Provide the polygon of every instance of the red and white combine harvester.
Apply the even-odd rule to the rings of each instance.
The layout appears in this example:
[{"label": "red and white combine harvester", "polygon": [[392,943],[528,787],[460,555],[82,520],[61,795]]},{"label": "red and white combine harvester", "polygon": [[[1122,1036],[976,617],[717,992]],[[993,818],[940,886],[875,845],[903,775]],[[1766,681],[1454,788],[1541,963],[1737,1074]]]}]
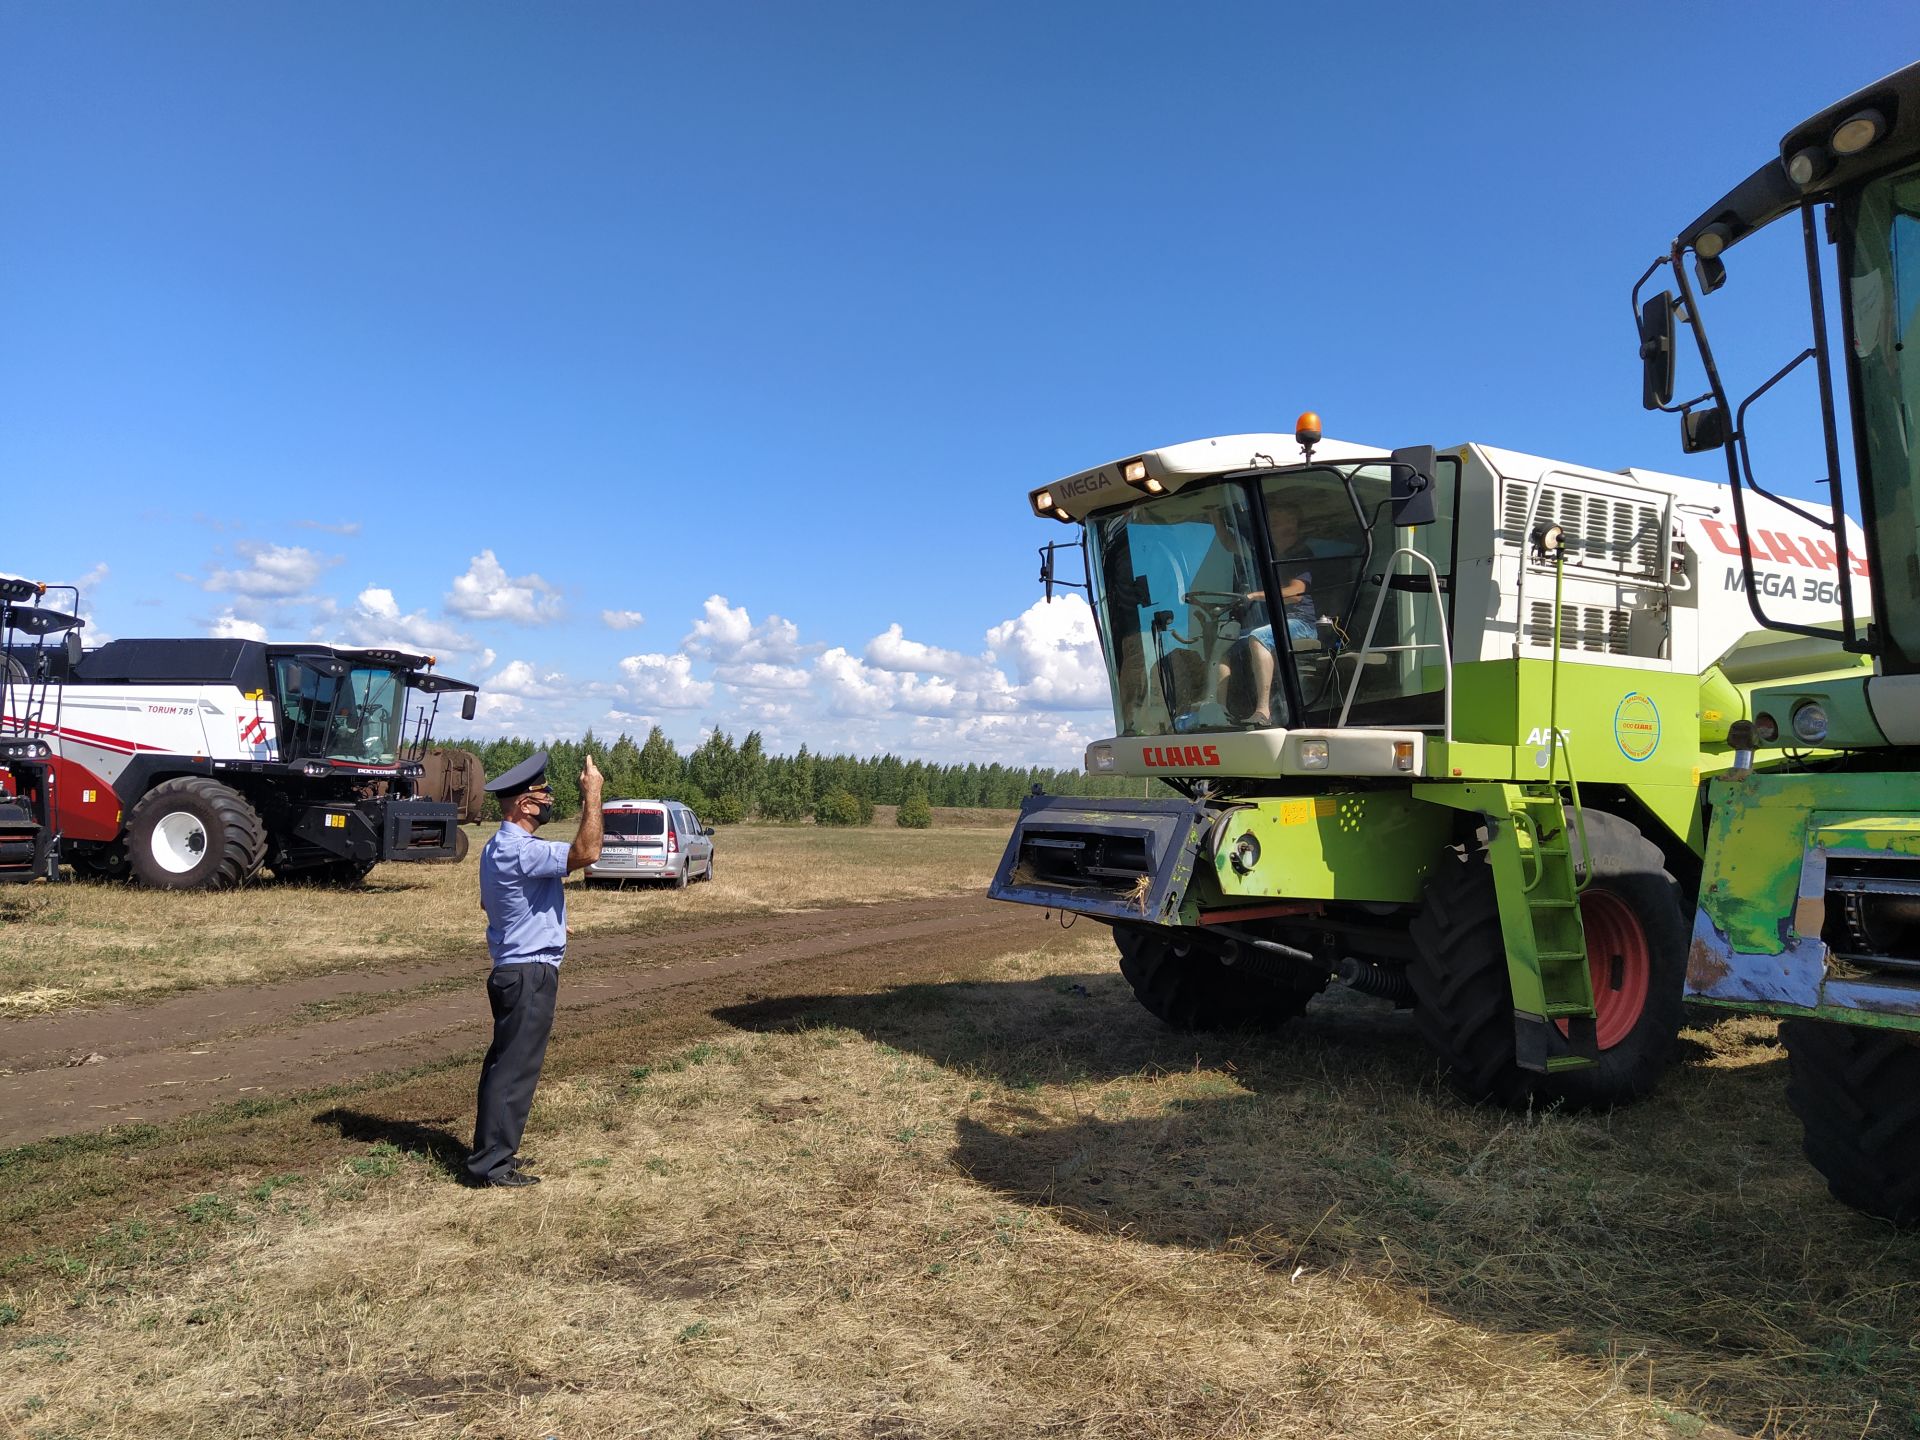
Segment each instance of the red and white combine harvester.
[{"label": "red and white combine harvester", "polygon": [[474,715],[476,685],[435,673],[433,658],[390,649],[353,649],[232,639],[127,639],[85,651],[77,644],[38,644],[7,647],[5,734],[45,752],[36,762],[46,768],[44,828],[53,836],[59,859],[83,875],[131,878],[145,887],[207,890],[245,884],[266,867],[282,878],[356,884],[379,861],[446,859],[456,854],[458,818],[455,805],[419,798],[422,762],[442,695],[460,693],[463,719]]},{"label": "red and white combine harvester", "polygon": [[[54,605],[44,604],[49,586],[17,577],[0,575],[0,691],[5,703],[0,706],[0,883],[18,883],[56,876],[60,862],[59,834],[54,813],[54,761],[45,732],[57,727],[59,691],[50,683],[55,670],[70,667],[82,654],[76,589],[55,586]],[[62,588],[72,597],[67,609],[58,608]]]}]

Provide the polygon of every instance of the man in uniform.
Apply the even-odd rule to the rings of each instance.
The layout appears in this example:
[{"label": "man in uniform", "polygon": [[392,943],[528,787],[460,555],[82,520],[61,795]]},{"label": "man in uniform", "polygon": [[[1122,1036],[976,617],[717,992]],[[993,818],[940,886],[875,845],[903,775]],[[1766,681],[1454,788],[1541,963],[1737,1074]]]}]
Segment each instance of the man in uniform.
[{"label": "man in uniform", "polygon": [[538,1178],[520,1169],[516,1156],[542,1066],[555,1009],[558,975],[567,939],[563,875],[596,862],[602,849],[602,776],[589,754],[579,784],[582,806],[579,830],[571,843],[534,839],[534,831],[551,817],[554,796],[546,781],[547,753],[541,750],[484,787],[499,798],[503,819],[499,831],[485,844],[480,861],[481,903],[488,917],[487,940],[493,964],[486,988],[495,1027],[479,1083],[474,1144],[465,1167],[474,1184],[517,1188],[538,1183]]}]

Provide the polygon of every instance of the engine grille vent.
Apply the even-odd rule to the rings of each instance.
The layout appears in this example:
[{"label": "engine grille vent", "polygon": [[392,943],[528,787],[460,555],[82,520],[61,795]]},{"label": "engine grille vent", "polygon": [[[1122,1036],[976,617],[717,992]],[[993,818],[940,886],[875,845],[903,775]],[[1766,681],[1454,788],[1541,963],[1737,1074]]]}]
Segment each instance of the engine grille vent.
[{"label": "engine grille vent", "polygon": [[[1549,485],[1544,488],[1534,521],[1561,525],[1569,538],[1567,560],[1570,565],[1656,580],[1662,579],[1659,572],[1662,507],[1649,502],[1586,493]],[[1525,482],[1503,482],[1502,540],[1515,545],[1525,545],[1527,514],[1533,486]]]},{"label": "engine grille vent", "polygon": [[[1562,606],[1561,637],[1562,649],[1621,655],[1628,654],[1630,611],[1608,607],[1568,604]],[[1551,602],[1535,601],[1530,604],[1526,640],[1527,644],[1550,648],[1553,640],[1553,608]]]}]

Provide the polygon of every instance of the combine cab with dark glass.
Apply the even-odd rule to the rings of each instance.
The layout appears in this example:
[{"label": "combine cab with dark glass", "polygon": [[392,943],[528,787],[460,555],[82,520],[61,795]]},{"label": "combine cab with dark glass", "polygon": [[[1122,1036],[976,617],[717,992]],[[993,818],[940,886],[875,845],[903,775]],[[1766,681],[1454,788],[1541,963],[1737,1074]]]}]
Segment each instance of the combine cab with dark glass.
[{"label": "combine cab with dark glass", "polygon": [[[1752,621],[1723,486],[1645,471],[1605,471],[1479,445],[1387,452],[1323,440],[1309,415],[1295,433],[1231,436],[1142,452],[1030,492],[1033,513],[1081,532],[1041,552],[1050,595],[1075,549],[1109,677],[1114,733],[1087,746],[1089,772],[1139,781],[1138,799],[1030,798],[990,889],[996,898],[1095,919],[1113,928],[1121,969],[1148,1010],[1180,1028],[1279,1024],[1335,980],[1413,1010],[1456,1088],[1473,1098],[1609,1103],[1644,1093],[1664,1067],[1679,1023],[1688,926],[1705,820],[1700,778],[1732,763],[1726,736],[1753,685],[1782,676],[1849,673],[1860,663],[1834,642],[1781,647]],[[1784,605],[1811,625],[1834,617],[1852,578],[1816,550],[1783,550],[1760,583],[1786,582]],[[1763,511],[1784,536],[1817,537],[1804,518],[1780,506]]]}]

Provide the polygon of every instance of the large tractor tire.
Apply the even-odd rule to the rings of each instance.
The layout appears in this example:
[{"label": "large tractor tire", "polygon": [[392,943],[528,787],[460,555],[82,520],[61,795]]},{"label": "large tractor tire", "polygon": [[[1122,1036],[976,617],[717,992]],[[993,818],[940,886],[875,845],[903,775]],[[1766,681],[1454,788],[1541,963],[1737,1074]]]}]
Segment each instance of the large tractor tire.
[{"label": "large tractor tire", "polygon": [[1146,927],[1122,925],[1113,927],[1121,971],[1142,1005],[1154,1016],[1176,1030],[1194,1032],[1234,1029],[1271,1030],[1302,1013],[1317,990],[1288,984],[1228,966],[1194,946],[1179,954],[1172,936]]},{"label": "large tractor tire", "polygon": [[453,834],[453,843],[454,853],[452,857],[452,863],[458,864],[464,862],[470,853],[471,843],[470,839],[463,827],[456,825]]},{"label": "large tractor tire", "polygon": [[[1519,1109],[1535,1101],[1583,1109],[1604,1108],[1642,1098],[1652,1090],[1669,1062],[1682,1019],[1688,928],[1677,884],[1666,870],[1663,855],[1631,823],[1604,812],[1589,811],[1583,816],[1591,854],[1590,881],[1579,897],[1596,1005],[1598,1063],[1545,1075],[1523,1070],[1516,1064],[1512,997],[1491,866],[1485,851],[1443,861],[1429,879],[1422,910],[1410,929],[1417,953],[1408,975],[1416,997],[1415,1020],[1456,1094]],[[1579,859],[1579,833],[1570,815],[1570,843]],[[1563,1034],[1555,1038],[1556,1053],[1571,1053]]]},{"label": "large tractor tire", "polygon": [[1920,1226],[1920,1037],[1876,1028],[1808,1020],[1791,1020],[1781,1027],[1789,1057],[1788,1101],[1802,1122],[1804,1154],[1827,1182],[1833,1196],[1847,1205],[1903,1226]]},{"label": "large tractor tire", "polygon": [[210,778],[192,776],[173,779],[154,787],[134,805],[129,816],[126,843],[132,877],[142,887],[175,890],[229,889],[251,880],[264,861],[268,839],[259,815],[241,794]]}]

